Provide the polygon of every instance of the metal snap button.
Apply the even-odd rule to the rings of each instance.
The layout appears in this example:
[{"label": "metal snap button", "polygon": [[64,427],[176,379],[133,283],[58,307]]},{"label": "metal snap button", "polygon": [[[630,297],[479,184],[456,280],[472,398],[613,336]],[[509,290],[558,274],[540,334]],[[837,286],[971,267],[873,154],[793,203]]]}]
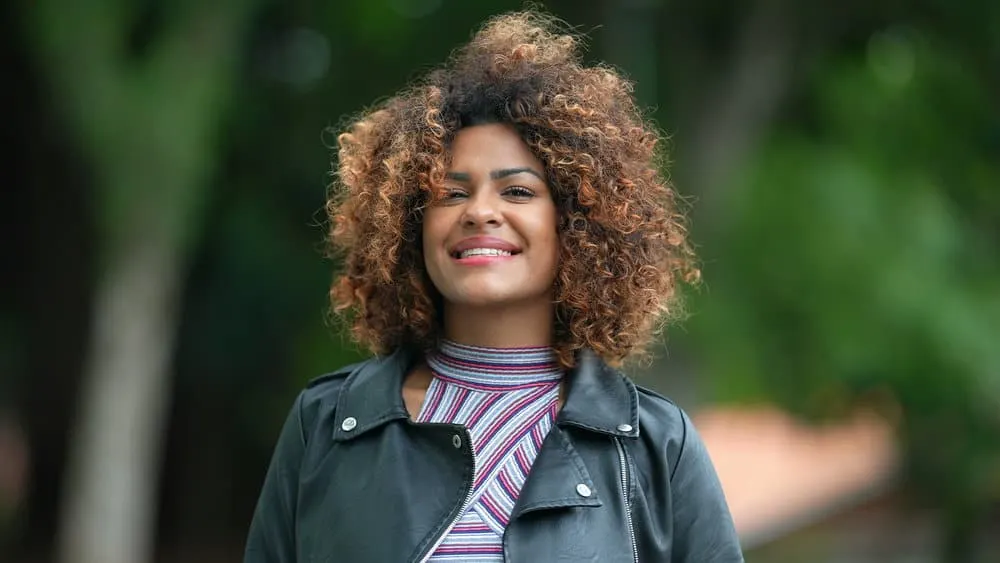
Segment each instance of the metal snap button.
[{"label": "metal snap button", "polygon": [[617,426],[617,430],[621,432],[630,432],[634,429],[633,428],[630,424],[620,424]]},{"label": "metal snap button", "polygon": [[461,448],[462,444],[462,440],[460,436],[457,434],[453,435],[452,440],[453,446],[457,449]]},{"label": "metal snap button", "polygon": [[590,487],[583,483],[581,483],[576,486],[576,490],[579,495],[586,498],[592,496],[592,491]]},{"label": "metal snap button", "polygon": [[341,428],[345,431],[350,431],[356,428],[357,424],[356,418],[352,417],[346,417],[342,422]]}]

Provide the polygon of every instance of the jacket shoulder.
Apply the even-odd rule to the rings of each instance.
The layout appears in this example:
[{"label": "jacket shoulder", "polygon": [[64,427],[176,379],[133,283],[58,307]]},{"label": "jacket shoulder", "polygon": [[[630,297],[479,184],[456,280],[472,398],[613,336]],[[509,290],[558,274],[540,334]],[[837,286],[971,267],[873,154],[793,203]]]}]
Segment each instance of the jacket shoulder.
[{"label": "jacket shoulder", "polygon": [[687,414],[675,401],[647,387],[636,385],[637,399],[640,421],[641,424],[652,423],[657,426],[662,427],[670,433],[676,433],[678,437],[683,437],[685,426],[688,422]]},{"label": "jacket shoulder", "polygon": [[372,359],[367,359],[362,361],[346,365],[333,371],[318,376],[310,380],[305,387],[306,392],[314,389],[318,390],[322,390],[321,388],[337,387],[350,375],[362,367],[372,362]]},{"label": "jacket shoulder", "polygon": [[683,452],[693,436],[697,439],[693,424],[688,414],[673,400],[648,388],[636,385],[638,400],[638,411],[641,441],[649,448],[666,457],[671,476],[675,470]]},{"label": "jacket shoulder", "polygon": [[301,392],[297,401],[299,412],[300,422],[305,434],[309,434],[311,430],[315,431],[318,424],[325,420],[332,420],[332,415],[339,400],[341,393],[348,378],[362,368],[374,361],[374,358],[347,365],[325,374],[316,377],[309,381]]}]

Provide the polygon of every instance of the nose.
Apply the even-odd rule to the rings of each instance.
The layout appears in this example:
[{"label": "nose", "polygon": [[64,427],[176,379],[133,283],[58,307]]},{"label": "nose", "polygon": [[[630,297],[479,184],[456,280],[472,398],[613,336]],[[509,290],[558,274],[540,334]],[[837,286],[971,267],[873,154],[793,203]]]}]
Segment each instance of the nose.
[{"label": "nose", "polygon": [[502,222],[502,216],[498,208],[499,202],[495,201],[495,198],[490,197],[488,190],[479,190],[477,194],[468,200],[462,216],[462,223],[464,227],[471,228],[486,226],[499,226]]}]

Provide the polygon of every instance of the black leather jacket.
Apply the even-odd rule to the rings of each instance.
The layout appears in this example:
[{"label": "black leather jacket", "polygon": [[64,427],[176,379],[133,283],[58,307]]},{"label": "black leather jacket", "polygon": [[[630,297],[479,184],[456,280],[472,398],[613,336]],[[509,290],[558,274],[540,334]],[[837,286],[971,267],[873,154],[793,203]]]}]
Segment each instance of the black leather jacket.
[{"label": "black leather jacket", "polygon": [[[281,432],[251,524],[245,555],[245,563],[335,562],[340,563],[423,562],[463,510],[473,481],[474,461],[468,432],[460,425],[413,423],[401,398],[401,383],[415,356],[403,348],[391,355],[372,359],[314,380],[298,397]],[[589,353],[582,353],[577,368],[568,374],[566,401],[533,466],[503,536],[505,562],[617,562],[732,563],[744,561],[716,473],[702,443],[686,414],[670,401],[636,385]]]}]

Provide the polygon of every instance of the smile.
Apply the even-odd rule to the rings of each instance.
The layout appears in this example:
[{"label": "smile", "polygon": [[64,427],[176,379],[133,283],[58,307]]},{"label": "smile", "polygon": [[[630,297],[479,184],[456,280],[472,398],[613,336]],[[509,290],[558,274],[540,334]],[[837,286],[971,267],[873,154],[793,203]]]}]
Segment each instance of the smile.
[{"label": "smile", "polygon": [[514,254],[510,251],[493,248],[471,248],[456,253],[456,257],[459,259],[465,259],[465,258],[481,256],[486,257],[508,257]]},{"label": "smile", "polygon": [[457,261],[466,265],[474,265],[487,264],[508,259],[521,253],[521,248],[514,244],[501,238],[489,236],[473,236],[460,241],[450,249],[450,256]]}]

